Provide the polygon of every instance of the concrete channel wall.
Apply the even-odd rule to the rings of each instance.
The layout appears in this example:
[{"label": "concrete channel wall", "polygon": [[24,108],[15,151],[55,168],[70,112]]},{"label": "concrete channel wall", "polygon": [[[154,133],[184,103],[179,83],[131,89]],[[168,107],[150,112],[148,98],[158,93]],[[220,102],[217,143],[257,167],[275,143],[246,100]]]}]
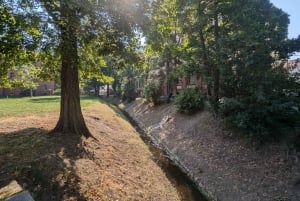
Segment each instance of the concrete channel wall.
[{"label": "concrete channel wall", "polygon": [[153,107],[151,107],[141,99],[126,105],[124,109],[148,135],[154,143],[161,147],[167,152],[169,156],[197,185],[198,189],[211,200],[232,201],[273,201],[277,200],[292,201],[300,200],[300,188],[298,180],[300,179],[300,161],[294,158],[298,156],[297,154],[287,156],[287,146],[275,144],[270,145],[263,149],[258,150],[246,141],[234,136],[229,132],[227,132],[210,112],[204,111],[192,116],[179,114],[175,110],[174,105],[169,104]]}]

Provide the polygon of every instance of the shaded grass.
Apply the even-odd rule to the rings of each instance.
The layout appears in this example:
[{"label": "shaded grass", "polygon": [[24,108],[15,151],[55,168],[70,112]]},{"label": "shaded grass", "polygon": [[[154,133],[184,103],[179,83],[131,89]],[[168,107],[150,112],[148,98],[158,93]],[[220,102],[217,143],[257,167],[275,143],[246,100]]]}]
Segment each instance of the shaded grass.
[{"label": "shaded grass", "polygon": [[[82,153],[81,140],[78,135],[58,135],[52,137],[48,135],[48,130],[33,128],[27,128],[15,132],[7,133],[0,133],[0,188],[6,185],[11,181],[16,180],[24,189],[29,190],[34,199],[42,201],[55,200],[63,200],[63,196],[67,194],[71,196],[77,197],[77,200],[87,200],[80,195],[77,183],[78,183],[78,179],[73,168],[74,162],[80,155]],[[67,159],[73,165],[67,166],[65,162]],[[78,147],[75,151],[71,148]]]},{"label": "shaded grass", "polygon": [[[12,121],[4,124],[10,129],[0,131],[0,188],[15,180],[23,189],[28,190],[35,200],[44,201],[55,200],[68,201],[75,200],[79,201],[94,200],[167,200],[169,199],[157,199],[166,194],[176,194],[171,185],[166,186],[163,178],[154,181],[158,181],[159,190],[149,191],[148,188],[152,182],[151,176],[142,177],[145,173],[145,169],[149,169],[154,178],[161,178],[162,174],[155,168],[154,164],[150,163],[151,159],[147,147],[136,137],[136,133],[128,134],[134,130],[129,123],[124,120],[121,112],[115,113],[116,107],[110,108],[96,98],[92,98],[84,97],[82,103],[90,106],[83,109],[87,124],[89,125],[92,132],[97,134],[97,140],[91,139],[86,139],[77,135],[60,135],[62,134],[48,135],[49,129],[54,122],[57,115],[53,113],[47,116],[47,119],[43,119],[43,115],[37,115],[26,120],[34,123],[21,124],[20,127],[12,122],[14,118],[7,118]],[[44,100],[43,97],[39,97],[34,104],[48,103],[55,100],[49,97]],[[119,186],[129,186],[127,191],[122,191]],[[118,175],[125,175],[123,179]],[[15,129],[11,129],[11,125],[13,125]],[[131,176],[126,176],[128,172]],[[24,118],[15,118],[20,120]],[[171,198],[170,200],[178,200]],[[143,199],[146,197],[150,199]]]},{"label": "shaded grass", "polygon": [[[8,132],[0,132],[0,188],[5,186],[12,181],[16,180],[18,184],[22,186],[23,189],[28,190],[35,200],[45,201],[52,200],[71,200],[84,201],[88,199],[82,193],[82,188],[75,166],[76,161],[80,159],[87,159],[94,160],[87,150],[84,148],[83,143],[86,139],[77,135],[63,135],[59,134],[53,135],[49,135],[49,130],[45,129],[43,124],[36,124],[43,127],[39,128],[26,127],[16,131]],[[28,105],[43,108],[34,115],[38,115],[46,110],[42,107],[51,108],[53,112],[57,112],[59,108],[60,96],[51,96],[47,97],[23,98],[12,98],[6,101],[0,98],[1,103],[8,103],[10,106],[18,103],[23,105],[15,107],[20,110]],[[104,116],[108,119],[114,119],[108,117],[113,115],[108,107],[104,107],[104,104],[99,103],[99,99],[94,97],[81,97],[81,104],[84,109],[96,107],[100,107],[104,112]],[[100,197],[104,195],[99,188],[97,191]],[[25,116],[28,114],[33,114],[30,110],[22,115]],[[101,200],[109,200],[105,199],[98,198]],[[3,195],[0,194],[0,200]],[[91,114],[92,118],[95,115]]]},{"label": "shaded grass", "polygon": [[[36,97],[30,98],[32,97],[14,98],[1,98],[0,101],[0,117],[21,116],[32,114],[38,114],[52,112],[58,112],[60,107],[60,96],[39,96],[41,97]],[[96,97],[91,97],[83,96],[85,97],[81,97],[81,107],[85,107],[92,104],[93,103],[98,102],[99,99]]]},{"label": "shaded grass", "polygon": [[[82,142],[83,138],[78,135],[64,135],[58,134],[54,135],[50,135],[48,129],[44,129],[44,124],[37,124],[40,128],[35,128],[36,124],[30,124],[31,127],[27,127],[21,126],[20,130],[9,132],[0,132],[0,189],[15,179],[23,189],[28,190],[35,200],[45,201],[52,200],[63,200],[67,197],[72,197],[79,201],[83,201],[87,199],[79,191],[79,179],[74,168],[75,161],[80,158],[86,158],[86,152],[83,147]],[[46,112],[58,113],[60,104],[60,96],[41,96],[43,97],[25,98],[16,98],[0,99],[0,117],[6,114],[10,117],[34,115],[36,117]],[[95,104],[99,103],[98,97],[81,97],[81,106],[84,108],[91,107]],[[0,201],[2,201],[4,195],[0,195]]]}]

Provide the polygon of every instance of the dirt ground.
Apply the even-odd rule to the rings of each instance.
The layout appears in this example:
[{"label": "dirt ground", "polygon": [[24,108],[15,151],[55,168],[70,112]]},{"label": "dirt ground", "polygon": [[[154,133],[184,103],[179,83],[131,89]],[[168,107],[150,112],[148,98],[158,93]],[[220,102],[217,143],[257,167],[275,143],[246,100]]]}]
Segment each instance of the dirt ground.
[{"label": "dirt ground", "polygon": [[201,190],[205,192],[216,200],[227,201],[300,201],[300,163],[299,159],[300,155],[293,147],[286,143],[270,144],[259,148],[248,141],[224,129],[221,123],[210,112],[206,111],[200,112],[194,115],[185,115],[177,113],[173,104],[166,104],[159,106],[151,107],[140,98],[134,102],[123,106],[133,119],[135,119],[139,124],[158,144],[166,149],[173,157],[187,172],[198,185]]},{"label": "dirt ground", "polygon": [[29,191],[36,201],[46,201],[50,200],[57,201],[85,200],[94,201],[142,201],[147,200],[160,201],[175,201],[179,200],[177,192],[161,170],[151,159],[151,154],[134,129],[128,122],[123,119],[122,115],[101,102],[84,109],[84,116],[89,129],[96,139],[87,139],[72,135],[48,135],[49,130],[53,128],[58,118],[58,113],[43,114],[38,116],[13,117],[0,119],[0,188],[14,180],[24,189]]}]

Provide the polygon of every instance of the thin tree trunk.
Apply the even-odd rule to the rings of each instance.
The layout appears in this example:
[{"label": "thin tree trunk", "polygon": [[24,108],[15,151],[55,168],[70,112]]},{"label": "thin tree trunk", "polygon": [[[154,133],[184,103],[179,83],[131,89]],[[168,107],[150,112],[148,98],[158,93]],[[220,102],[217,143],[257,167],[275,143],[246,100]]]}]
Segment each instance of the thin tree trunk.
[{"label": "thin tree trunk", "polygon": [[94,96],[98,97],[97,96],[99,95],[99,88],[97,84],[95,84],[94,91]]},{"label": "thin tree trunk", "polygon": [[107,95],[105,96],[109,97],[110,95],[109,88],[110,84],[107,84]]},{"label": "thin tree trunk", "polygon": [[[203,32],[203,25],[200,25],[199,29],[200,47],[202,49],[201,56],[200,56],[203,61],[205,73],[206,81],[207,87],[206,85],[207,91],[207,95],[210,96],[212,95],[211,91],[212,85],[211,76],[212,78],[212,67],[209,61],[208,60],[207,50],[206,46],[205,39]],[[204,14],[201,11],[201,6],[199,1],[198,13],[198,17],[200,18],[203,17]]]},{"label": "thin tree trunk", "polygon": [[214,82],[214,99],[216,106],[217,107],[218,107],[219,95],[220,73],[219,69],[220,59],[220,55],[219,36],[219,28],[218,9],[218,0],[215,0],[214,3],[214,30],[215,44],[216,58],[216,62],[214,66],[213,76]]},{"label": "thin tree trunk", "polygon": [[170,67],[170,60],[172,59],[167,58],[166,65],[166,79],[165,77],[166,82],[166,86],[167,90],[166,89],[166,94],[162,94],[165,96],[168,96],[170,92],[170,88],[169,85],[170,87],[169,81]]},{"label": "thin tree trunk", "polygon": [[63,21],[61,24],[61,55],[62,59],[61,74],[61,101],[60,116],[56,126],[52,132],[70,133],[75,134],[83,135],[87,137],[91,136],[91,135],[85,123],[82,113],[80,103],[80,96],[78,72],[78,63],[77,40],[77,33],[78,18],[76,15],[76,10],[67,6],[67,0],[61,0],[61,17]]},{"label": "thin tree trunk", "polygon": [[201,28],[199,33],[200,37],[200,41],[202,50],[202,54],[201,55],[202,57],[205,70],[206,76],[208,79],[206,80],[207,84],[207,95],[210,96],[212,95],[211,90],[211,80],[212,72],[211,66],[208,61],[206,46],[204,37],[202,27]]}]

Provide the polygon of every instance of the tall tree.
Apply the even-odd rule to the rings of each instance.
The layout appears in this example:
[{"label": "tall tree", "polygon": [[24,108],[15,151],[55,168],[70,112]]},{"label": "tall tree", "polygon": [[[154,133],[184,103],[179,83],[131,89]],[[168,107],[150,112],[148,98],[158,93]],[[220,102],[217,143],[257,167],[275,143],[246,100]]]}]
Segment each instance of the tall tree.
[{"label": "tall tree", "polygon": [[[176,0],[157,0],[152,2],[151,9],[151,21],[149,30],[147,35],[148,37],[148,54],[151,47],[152,52],[158,53],[160,58],[161,67],[164,67],[165,81],[167,88],[167,93],[172,93],[175,84],[174,81],[174,77],[176,80],[175,71],[176,65],[178,64],[179,52],[179,47],[181,43],[182,39],[181,32],[181,27],[179,24],[179,15],[180,11]],[[155,54],[151,56],[156,56]]]},{"label": "tall tree", "polygon": [[[61,88],[61,103],[60,118],[52,132],[72,133],[86,136],[87,137],[91,135],[84,121],[80,106],[79,79],[79,71],[88,69],[89,64],[99,62],[99,56],[113,53],[118,45],[120,50],[128,44],[131,38],[135,36],[134,32],[140,32],[140,20],[147,16],[144,14],[143,9],[147,2],[143,0],[117,1],[93,0],[22,0],[10,1],[0,0],[1,6],[0,12],[1,16],[1,46],[8,41],[14,42],[13,38],[15,35],[18,43],[11,45],[7,42],[4,56],[1,49],[1,62],[6,60],[17,61],[13,54],[13,50],[17,47],[24,51],[31,48],[34,51],[39,51],[42,64],[55,64],[60,60],[62,68],[54,70],[47,65],[46,72],[52,72],[56,70],[60,70]],[[82,61],[88,52],[86,50],[95,40],[98,45],[95,49],[96,54],[96,59]],[[15,22],[15,16],[28,16],[26,21],[19,26]],[[39,29],[33,29],[36,24]],[[47,73],[42,76],[48,78]],[[35,30],[41,31],[36,33]],[[102,73],[99,69],[97,72]],[[7,36],[7,40],[3,37]],[[35,43],[36,39],[39,43]],[[38,44],[40,46],[32,46]],[[95,66],[101,66],[101,64]]]},{"label": "tall tree", "polygon": [[80,11],[75,2],[62,0],[60,2],[60,8],[61,20],[59,25],[61,36],[61,59],[62,63],[61,68],[61,103],[60,116],[56,126],[55,127],[52,132],[74,133],[86,136],[87,137],[91,135],[86,125],[81,111],[80,100],[79,80],[78,57],[78,28],[80,24],[80,19],[78,15],[79,11]]},{"label": "tall tree", "polygon": [[[11,68],[18,66],[31,65],[35,58],[35,51],[38,47],[40,40],[40,34],[39,30],[40,26],[40,19],[27,10],[25,5],[17,3],[13,1],[0,0],[0,86],[8,86],[8,73]],[[30,9],[34,9],[32,5]]]},{"label": "tall tree", "polygon": [[[124,4],[118,4],[121,2],[115,2],[79,0],[68,1],[66,0],[61,0],[59,3],[59,13],[60,13],[58,26],[60,31],[61,57],[62,64],[61,71],[61,108],[59,120],[53,132],[69,132],[87,136],[91,136],[84,121],[80,106],[79,91],[79,72],[79,57],[78,53],[79,43],[83,44],[90,42],[92,38],[100,37],[100,34],[106,31],[106,35],[110,31],[114,29],[122,34],[114,32],[109,36],[120,36],[116,40],[123,43],[127,41],[128,35],[132,33],[132,29],[137,25],[129,18],[133,16],[128,14],[131,13],[129,9],[134,10],[139,7],[136,1],[122,2]],[[50,8],[54,8],[45,2],[44,3],[48,11],[51,12]],[[82,28],[87,28],[88,32],[87,32]],[[92,27],[96,25],[93,30]]]},{"label": "tall tree", "polygon": [[[181,16],[181,23],[183,27],[183,33],[188,35],[185,50],[188,58],[195,58],[195,63],[198,67],[198,72],[202,73],[206,79],[209,92],[211,84],[214,89],[215,102],[217,101],[220,93],[221,96],[235,96],[249,88],[244,85],[249,84],[255,81],[263,81],[263,77],[257,78],[250,76],[262,76],[266,70],[271,68],[274,60],[271,56],[273,52],[283,58],[288,56],[287,49],[294,51],[296,47],[291,44],[297,44],[296,39],[293,43],[287,39],[287,31],[288,17],[286,13],[272,5],[268,0],[249,0],[203,1],[192,0],[184,1],[179,0],[182,9]],[[249,75],[249,71],[254,72]]]}]

